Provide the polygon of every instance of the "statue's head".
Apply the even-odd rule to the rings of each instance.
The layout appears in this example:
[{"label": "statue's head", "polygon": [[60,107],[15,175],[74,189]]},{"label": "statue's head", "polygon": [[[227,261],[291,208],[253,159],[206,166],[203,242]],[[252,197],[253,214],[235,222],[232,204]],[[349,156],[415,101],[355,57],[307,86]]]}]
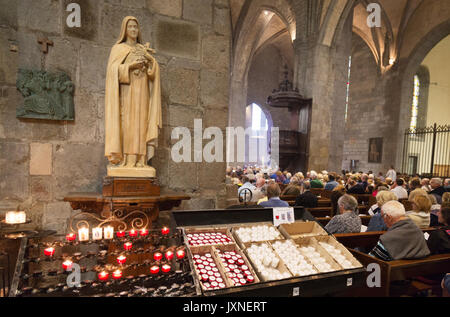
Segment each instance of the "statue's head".
[{"label": "statue's head", "polygon": [[138,43],[142,43],[141,38],[141,34],[138,21],[135,17],[131,16],[128,16],[123,19],[121,29],[120,35],[118,40],[116,43],[118,44],[124,42],[128,38],[135,39]]}]

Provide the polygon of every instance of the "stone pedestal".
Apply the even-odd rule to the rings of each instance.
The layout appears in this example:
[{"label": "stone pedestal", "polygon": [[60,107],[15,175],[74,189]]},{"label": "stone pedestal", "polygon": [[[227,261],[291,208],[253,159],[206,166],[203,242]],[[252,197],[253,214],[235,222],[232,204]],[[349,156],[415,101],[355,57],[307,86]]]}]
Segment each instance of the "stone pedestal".
[{"label": "stone pedestal", "polygon": [[102,192],[104,197],[131,197],[140,196],[144,197],[155,196],[160,196],[160,188],[156,178],[138,178],[140,179],[131,178],[105,177],[103,185],[103,190]]},{"label": "stone pedestal", "polygon": [[107,175],[110,177],[124,177],[145,178],[154,178],[156,175],[156,170],[152,167],[149,166],[144,168],[135,168],[137,167],[132,168],[120,167],[112,166],[108,166],[107,169]]}]

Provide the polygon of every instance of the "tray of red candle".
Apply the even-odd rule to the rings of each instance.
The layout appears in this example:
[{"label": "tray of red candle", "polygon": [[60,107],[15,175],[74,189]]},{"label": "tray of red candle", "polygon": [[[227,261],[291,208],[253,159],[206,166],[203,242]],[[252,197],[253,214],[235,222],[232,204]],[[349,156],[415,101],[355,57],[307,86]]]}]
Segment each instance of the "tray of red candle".
[{"label": "tray of red candle", "polygon": [[213,249],[217,256],[221,260],[220,265],[222,266],[225,273],[225,277],[229,280],[232,286],[239,286],[252,284],[259,283],[260,281],[248,259],[247,258],[237,245],[227,245],[223,246],[214,246]]},{"label": "tray of red candle", "polygon": [[221,227],[214,228],[213,226],[208,228],[185,228],[184,232],[186,243],[187,245],[195,247],[196,246],[219,245],[223,245],[234,244],[235,242],[232,236],[231,232],[229,228]]},{"label": "tray of red candle", "polygon": [[223,268],[220,264],[220,260],[215,253],[213,246],[199,246],[190,248],[191,256],[196,278],[198,281],[204,294],[214,295],[215,291],[228,288],[232,286],[230,282],[226,277]]}]

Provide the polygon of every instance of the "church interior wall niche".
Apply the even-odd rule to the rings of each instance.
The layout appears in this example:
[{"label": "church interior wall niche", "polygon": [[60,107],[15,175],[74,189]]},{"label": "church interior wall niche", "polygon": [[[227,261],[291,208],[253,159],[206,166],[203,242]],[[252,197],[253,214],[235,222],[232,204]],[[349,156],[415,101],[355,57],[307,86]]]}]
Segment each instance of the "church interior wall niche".
[{"label": "church interior wall niche", "polygon": [[371,163],[381,163],[382,161],[383,138],[370,138],[369,141],[368,162]]}]

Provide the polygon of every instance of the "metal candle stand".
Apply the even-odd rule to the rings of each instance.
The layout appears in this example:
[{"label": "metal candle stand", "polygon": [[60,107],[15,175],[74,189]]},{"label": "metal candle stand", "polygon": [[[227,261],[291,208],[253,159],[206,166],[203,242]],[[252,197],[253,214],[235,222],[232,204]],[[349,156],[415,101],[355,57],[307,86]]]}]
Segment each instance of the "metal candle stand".
[{"label": "metal candle stand", "polygon": [[[169,235],[162,235],[150,230],[148,236],[132,238],[116,238],[109,240],[103,240],[83,242],[77,242],[55,241],[55,237],[50,241],[27,239],[23,241],[20,251],[10,295],[23,297],[36,296],[67,296],[122,297],[195,296],[196,291],[192,278],[187,256],[179,260],[176,256],[168,260],[164,258],[157,260],[147,258],[157,252],[165,253],[169,250],[175,252],[180,249],[184,249],[181,233],[177,231]],[[91,278],[84,280],[80,278],[80,283],[74,287],[69,287],[66,283],[72,271],[66,271],[61,268],[55,269],[55,263],[68,258],[80,266],[80,273],[92,277],[95,272],[121,270],[123,276],[119,279],[110,278],[106,281],[95,280]],[[43,258],[39,257],[43,249],[50,246],[54,247],[59,255]],[[118,254],[123,254],[131,258],[136,257],[135,261],[125,264],[114,263]],[[170,272],[162,272],[160,268],[157,274],[150,274],[149,267],[155,265],[161,268],[165,264],[170,264]],[[120,250],[120,244],[130,240],[133,244],[132,250]],[[94,262],[86,264],[79,261]]]}]

